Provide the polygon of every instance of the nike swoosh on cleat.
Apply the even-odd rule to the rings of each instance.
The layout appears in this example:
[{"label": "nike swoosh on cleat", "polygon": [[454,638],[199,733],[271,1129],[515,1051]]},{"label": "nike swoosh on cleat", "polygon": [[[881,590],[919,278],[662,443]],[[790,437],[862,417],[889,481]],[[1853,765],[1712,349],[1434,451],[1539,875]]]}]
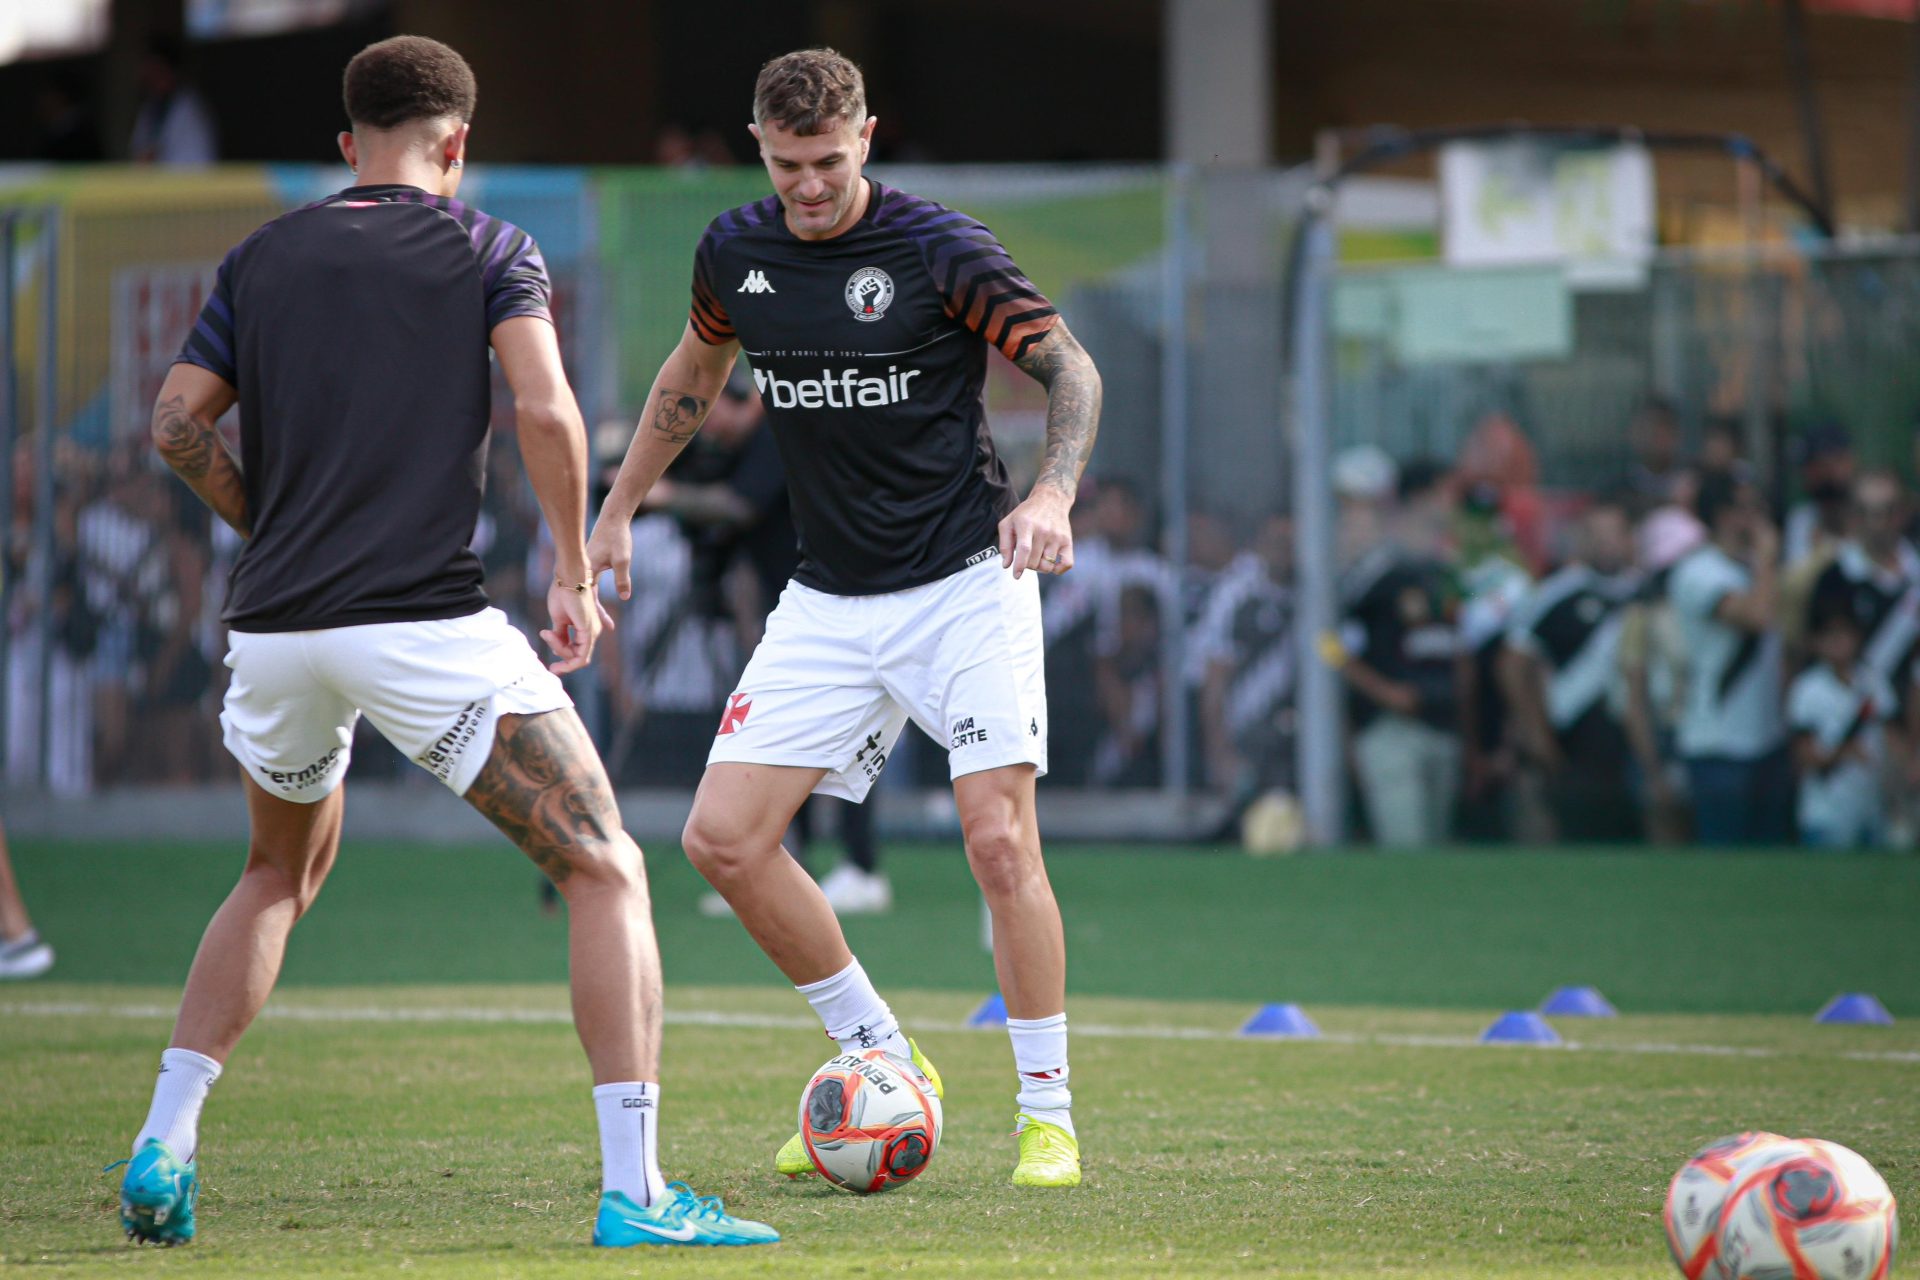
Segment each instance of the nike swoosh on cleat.
[{"label": "nike swoosh on cleat", "polygon": [[692,1241],[697,1234],[697,1228],[691,1223],[683,1223],[679,1228],[671,1230],[625,1217],[621,1219],[628,1225],[664,1239],[680,1242]]}]

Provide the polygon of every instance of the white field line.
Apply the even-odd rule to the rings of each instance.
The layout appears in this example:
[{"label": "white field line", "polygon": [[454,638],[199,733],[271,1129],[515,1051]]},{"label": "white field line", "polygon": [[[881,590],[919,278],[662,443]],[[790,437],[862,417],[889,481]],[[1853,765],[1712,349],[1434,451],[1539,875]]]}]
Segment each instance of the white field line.
[{"label": "white field line", "polygon": [[[309,1023],[486,1024],[571,1025],[571,1013],[564,1009],[506,1009],[464,1006],[403,1007],[268,1005],[261,1017]],[[1598,1043],[1569,1040],[1554,1046],[1492,1046],[1501,1048],[1538,1047],[1557,1051],[1658,1055],[1692,1055],[1762,1059],[1804,1057],[1920,1065],[1920,1051],[1853,1051],[1829,1052],[1718,1045],[1659,1042]],[[178,1011],[172,1006],[78,1002],[0,1002],[0,1016],[132,1019],[172,1019]],[[1163,1026],[1121,1026],[1075,1023],[1071,1031],[1076,1037],[1247,1043],[1299,1041],[1276,1037],[1247,1037],[1228,1030]],[[669,1025],[770,1029],[817,1030],[815,1018],[701,1010],[666,1009],[662,1018]],[[1489,1047],[1472,1037],[1406,1034],[1323,1032],[1317,1040],[1327,1044],[1456,1049]],[[965,1023],[916,1021],[914,1026],[944,1033],[971,1030]]]}]

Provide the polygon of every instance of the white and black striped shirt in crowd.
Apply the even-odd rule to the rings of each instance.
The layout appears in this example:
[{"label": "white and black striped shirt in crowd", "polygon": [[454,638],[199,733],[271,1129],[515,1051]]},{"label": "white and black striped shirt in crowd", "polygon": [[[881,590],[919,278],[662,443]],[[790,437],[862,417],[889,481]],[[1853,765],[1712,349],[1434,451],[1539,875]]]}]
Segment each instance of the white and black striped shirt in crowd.
[{"label": "white and black striped shirt in crowd", "polygon": [[1541,660],[1547,669],[1546,710],[1555,732],[1565,733],[1597,708],[1608,708],[1618,685],[1618,650],[1625,609],[1642,587],[1637,573],[1604,576],[1585,564],[1570,563],[1546,578],[1520,606],[1508,632],[1508,645]]}]

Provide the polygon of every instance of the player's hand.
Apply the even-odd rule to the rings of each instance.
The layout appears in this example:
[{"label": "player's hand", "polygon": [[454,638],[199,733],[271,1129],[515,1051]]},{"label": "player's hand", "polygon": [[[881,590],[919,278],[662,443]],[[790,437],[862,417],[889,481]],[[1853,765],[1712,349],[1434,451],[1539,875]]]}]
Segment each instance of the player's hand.
[{"label": "player's hand", "polygon": [[603,515],[595,524],[587,543],[588,580],[597,585],[601,572],[610,570],[613,574],[615,586],[620,599],[627,600],[631,595],[630,567],[632,554],[631,524],[628,520],[611,519]]},{"label": "player's hand", "polygon": [[580,592],[556,582],[549,587],[547,601],[552,627],[539,633],[559,661],[548,664],[551,671],[562,675],[582,669],[590,663],[595,645],[602,630],[613,627],[613,620],[593,592]]},{"label": "player's hand", "polygon": [[998,548],[1005,567],[1010,568],[1017,580],[1027,568],[1040,573],[1064,574],[1074,566],[1070,517],[1071,499],[1051,488],[1037,486],[1032,494],[998,525]]}]

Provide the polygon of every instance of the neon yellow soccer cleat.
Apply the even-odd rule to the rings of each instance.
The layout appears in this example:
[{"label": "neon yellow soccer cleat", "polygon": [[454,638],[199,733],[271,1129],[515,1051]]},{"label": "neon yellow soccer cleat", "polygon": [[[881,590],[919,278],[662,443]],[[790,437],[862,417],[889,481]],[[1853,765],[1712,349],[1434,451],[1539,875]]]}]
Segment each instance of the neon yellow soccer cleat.
[{"label": "neon yellow soccer cleat", "polygon": [[[775,1172],[791,1179],[812,1175],[817,1172],[807,1151],[803,1137],[797,1132],[775,1155]],[[909,1038],[912,1065],[929,1083],[936,1097],[944,1100],[943,1084],[940,1075],[928,1058],[919,1049],[916,1042]]]},{"label": "neon yellow soccer cleat", "polygon": [[1022,1113],[1017,1118],[1020,1159],[1011,1178],[1012,1185],[1036,1187],[1075,1187],[1081,1184],[1081,1164],[1079,1146],[1075,1137],[1059,1126],[1034,1120]]}]

